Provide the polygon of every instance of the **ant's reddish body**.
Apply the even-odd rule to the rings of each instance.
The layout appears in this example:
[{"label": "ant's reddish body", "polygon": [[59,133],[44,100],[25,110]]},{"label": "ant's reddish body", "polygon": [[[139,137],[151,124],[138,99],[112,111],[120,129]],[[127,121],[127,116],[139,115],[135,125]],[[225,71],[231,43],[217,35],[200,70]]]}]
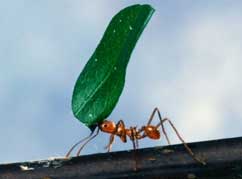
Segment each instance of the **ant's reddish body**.
[{"label": "ant's reddish body", "polygon": [[[113,121],[105,120],[101,123],[98,125],[98,129],[95,135],[94,131],[88,136],[77,143],[70,149],[66,156],[67,158],[75,147],[81,143],[85,141],[85,142],[80,148],[77,153],[78,157],[81,151],[88,142],[97,136],[100,130],[103,132],[111,134],[110,137],[108,145],[105,147],[109,150],[107,151],[110,152],[115,136],[116,136],[120,137],[121,141],[125,143],[127,142],[127,136],[131,140],[133,144],[133,148],[136,149],[138,148],[138,140],[140,140],[146,137],[147,137],[154,140],[160,139],[160,133],[159,129],[161,126],[162,130],[162,131],[165,136],[168,143],[170,146],[170,142],[165,130],[163,123],[167,121],[175,132],[179,139],[181,141],[188,152],[193,158],[195,160],[199,162],[200,163],[205,164],[205,162],[195,157],[194,153],[192,151],[182,138],[175,127],[171,121],[167,118],[162,119],[161,115],[158,108],[155,108],[152,113],[149,119],[147,124],[139,129],[136,127],[125,128],[125,124],[124,124],[123,120],[118,121],[116,125]],[[157,112],[160,122],[156,125],[151,125],[151,123],[153,119],[156,112]]]}]

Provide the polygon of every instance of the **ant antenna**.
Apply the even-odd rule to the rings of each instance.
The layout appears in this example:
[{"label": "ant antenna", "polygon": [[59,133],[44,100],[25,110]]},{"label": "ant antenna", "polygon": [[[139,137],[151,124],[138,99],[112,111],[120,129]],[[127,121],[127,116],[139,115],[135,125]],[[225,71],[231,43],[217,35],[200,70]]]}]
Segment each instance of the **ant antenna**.
[{"label": "ant antenna", "polygon": [[68,158],[75,147],[86,140],[90,138],[93,134],[95,130],[93,131],[86,137],[82,139],[72,146],[70,150],[68,152],[65,157]]},{"label": "ant antenna", "polygon": [[[98,135],[100,129],[98,127],[96,134],[94,135],[85,142],[80,148],[77,153],[77,156],[79,156],[81,151],[85,146],[85,145],[93,139]],[[92,133],[93,133],[93,132],[92,131]]]}]

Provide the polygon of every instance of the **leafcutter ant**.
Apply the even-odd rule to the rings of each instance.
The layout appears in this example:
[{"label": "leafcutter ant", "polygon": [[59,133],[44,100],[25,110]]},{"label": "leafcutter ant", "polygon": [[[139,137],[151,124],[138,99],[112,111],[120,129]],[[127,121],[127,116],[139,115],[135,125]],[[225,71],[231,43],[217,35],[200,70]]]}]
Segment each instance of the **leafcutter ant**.
[{"label": "leafcutter ant", "polygon": [[[90,141],[98,135],[100,130],[101,131],[110,134],[110,137],[108,145],[107,144],[106,148],[110,153],[115,136],[118,136],[121,140],[122,142],[126,143],[127,141],[127,137],[132,141],[133,147],[135,151],[138,147],[138,141],[147,137],[150,139],[156,140],[160,139],[160,127],[169,145],[170,145],[170,141],[165,130],[164,125],[165,122],[168,122],[176,134],[179,139],[182,143],[187,151],[191,156],[194,160],[204,165],[207,164],[202,160],[198,158],[197,158],[191,149],[186,143],[181,136],[178,131],[173,124],[168,118],[162,118],[160,112],[158,108],[155,108],[152,113],[146,125],[145,125],[138,129],[135,127],[126,128],[124,123],[123,120],[119,120],[116,124],[113,121],[105,120],[99,124],[95,134],[94,135],[95,130],[88,136],[78,142],[74,145],[73,146],[66,155],[66,157],[69,157],[73,149],[78,145],[83,142],[84,142],[81,146],[77,153],[77,156],[79,156],[81,151],[89,141]],[[158,114],[159,122],[157,125],[152,125],[151,123],[156,113]]]}]

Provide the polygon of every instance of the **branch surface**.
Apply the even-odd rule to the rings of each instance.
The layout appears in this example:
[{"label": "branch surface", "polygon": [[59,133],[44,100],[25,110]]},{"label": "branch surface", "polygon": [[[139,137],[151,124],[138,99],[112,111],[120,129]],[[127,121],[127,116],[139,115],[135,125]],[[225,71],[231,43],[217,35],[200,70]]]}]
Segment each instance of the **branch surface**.
[{"label": "branch surface", "polygon": [[200,164],[193,160],[187,152],[182,144],[169,146],[159,147],[140,149],[136,151],[137,170],[135,172],[135,159],[133,150],[98,154],[87,155],[68,159],[58,159],[6,164],[0,165],[0,179],[66,179],[89,178],[149,178],[174,179],[219,178],[221,179],[242,178],[242,137],[235,138],[225,139],[192,143],[188,144],[192,149],[196,156],[204,159],[207,163],[205,166]]}]

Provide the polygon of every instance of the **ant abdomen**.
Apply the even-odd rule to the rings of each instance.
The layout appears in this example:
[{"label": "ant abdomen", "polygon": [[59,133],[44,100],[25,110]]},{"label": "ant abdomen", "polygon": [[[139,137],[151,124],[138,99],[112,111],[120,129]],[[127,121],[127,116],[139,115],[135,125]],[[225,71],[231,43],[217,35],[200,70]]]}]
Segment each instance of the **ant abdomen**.
[{"label": "ant abdomen", "polygon": [[157,140],[155,139],[160,139],[160,134],[159,130],[156,130],[158,129],[154,126],[148,125],[150,126],[145,126],[144,129],[145,134],[150,138],[153,139]]}]

